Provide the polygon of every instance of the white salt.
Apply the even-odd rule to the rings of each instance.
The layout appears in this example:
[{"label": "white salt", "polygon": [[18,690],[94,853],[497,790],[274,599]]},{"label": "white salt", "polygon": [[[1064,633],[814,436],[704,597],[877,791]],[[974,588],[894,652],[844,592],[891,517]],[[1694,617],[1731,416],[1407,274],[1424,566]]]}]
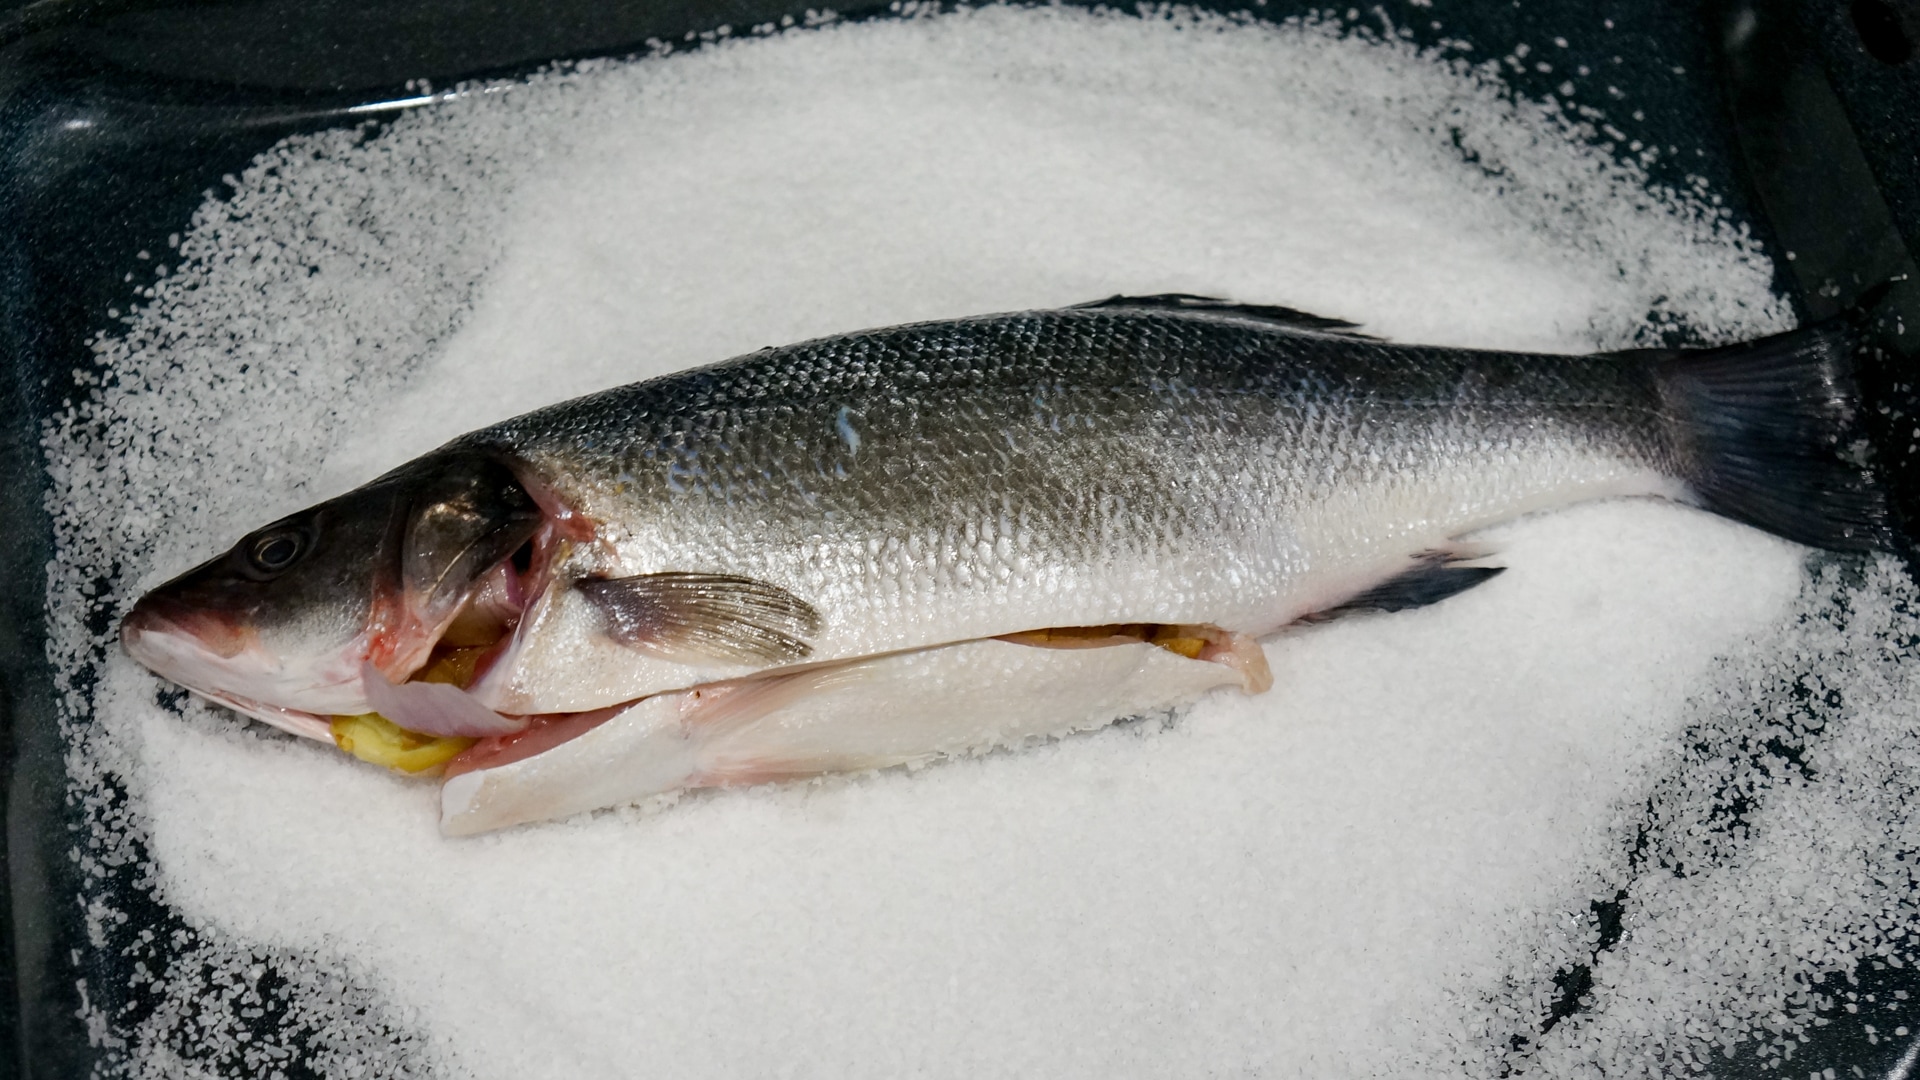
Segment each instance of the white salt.
[{"label": "white salt", "polygon": [[[1766,263],[1742,232],[1599,153],[1553,108],[1513,102],[1473,70],[1322,27],[994,8],[803,31],[627,64],[600,63],[458,95],[365,138],[336,133],[290,141],[198,214],[153,302],[98,350],[116,377],[48,436],[63,557],[50,586],[56,657],[68,674],[73,783],[96,824],[84,865],[99,875],[148,844],[151,885],[200,935],[153,1017],[128,1030],[92,1016],[128,1075],[179,1076],[211,1052],[235,1075],[271,1075],[278,1044],[247,1050],[215,1001],[249,1001],[263,955],[293,973],[285,997],[322,1074],[530,1077],[785,1075],[1498,1074],[1520,1033],[1551,1076],[1639,1069],[1634,1032],[1692,1048],[1715,1016],[1766,1017],[1789,978],[1872,953],[1884,889],[1771,902],[1808,944],[1733,946],[1750,876],[1785,866],[1812,880],[1838,864],[1798,844],[1819,823],[1845,820],[1873,851],[1888,813],[1828,781],[1767,802],[1752,843],[1694,884],[1662,887],[1623,854],[1650,797],[1669,800],[1676,846],[1703,816],[1687,749],[1701,725],[1733,729],[1792,663],[1822,664],[1848,634],[1883,635],[1904,615],[1822,637],[1792,623],[1840,585],[1807,586],[1801,549],[1691,510],[1640,503],[1588,506],[1497,530],[1507,574],[1440,607],[1292,633],[1268,645],[1278,685],[1265,697],[1212,697],[1183,717],[924,770],[710,795],[458,843],[437,836],[433,786],[384,775],[323,746],[285,741],[203,705],[156,706],[154,680],[86,631],[86,622],[276,515],[353,484],[458,432],[556,399],[773,344],[863,326],[1176,289],[1307,308],[1404,340],[1573,352],[1650,343],[1662,322],[1726,341],[1785,326]],[[1595,1008],[1540,1034],[1558,966],[1591,958],[1588,902],[1632,885],[1635,929],[1596,969]],[[1895,722],[1882,718],[1823,753],[1883,772]],[[1709,947],[1728,957],[1706,975],[1668,960]],[[89,582],[118,560],[111,594],[90,599]]]}]

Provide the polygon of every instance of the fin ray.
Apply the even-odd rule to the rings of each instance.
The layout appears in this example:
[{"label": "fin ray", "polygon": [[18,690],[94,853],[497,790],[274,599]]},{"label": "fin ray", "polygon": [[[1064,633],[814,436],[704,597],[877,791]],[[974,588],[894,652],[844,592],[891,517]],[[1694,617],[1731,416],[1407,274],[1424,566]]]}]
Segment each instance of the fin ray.
[{"label": "fin ray", "polygon": [[1842,319],[1724,348],[1681,353],[1655,363],[1655,374],[1687,480],[1705,508],[1802,544],[1842,551],[1886,550],[1894,546],[1888,502],[1869,465],[1853,361],[1859,333]]},{"label": "fin ray", "polygon": [[620,578],[586,579],[575,587],[604,617],[609,637],[621,644],[668,658],[680,658],[690,653],[705,657],[752,664],[783,663],[805,659],[812,651],[806,639],[820,630],[823,621],[810,604],[777,585],[745,577],[721,574],[667,572]]},{"label": "fin ray", "polygon": [[1166,293],[1141,296],[1116,295],[1100,300],[1073,305],[1074,310],[1108,309],[1163,310],[1216,314],[1268,323],[1293,329],[1310,330],[1372,340],[1370,336],[1356,332],[1358,324],[1346,320],[1321,316],[1295,309],[1274,305],[1243,304],[1223,299],[1183,293]]}]

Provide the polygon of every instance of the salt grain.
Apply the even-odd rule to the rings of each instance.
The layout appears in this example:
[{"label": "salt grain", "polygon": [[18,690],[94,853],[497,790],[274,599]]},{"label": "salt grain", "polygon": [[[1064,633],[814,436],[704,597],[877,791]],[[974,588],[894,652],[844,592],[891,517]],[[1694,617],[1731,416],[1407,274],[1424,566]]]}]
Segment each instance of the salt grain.
[{"label": "salt grain", "polygon": [[[275,1075],[294,1043],[242,1037],[265,1003],[263,956],[283,975],[273,1003],[319,1074],[483,1076],[1336,1073],[1622,1075],[1801,1030],[1817,998],[1792,981],[1896,956],[1889,930],[1920,931],[1898,899],[1908,814],[1911,588],[1888,567],[1808,578],[1801,549],[1693,511],[1641,503],[1584,507],[1497,530],[1507,575],[1439,607],[1290,634],[1269,644],[1275,691],[1208,699],[1184,717],[918,771],[702,796],[459,843],[437,836],[432,789],[167,697],[88,626],[251,526],[351,485],[460,431],[552,400],[797,338],[872,325],[1157,291],[1199,292],[1314,309],[1404,340],[1573,351],[1656,343],[1659,324],[1719,342],[1781,329],[1788,319],[1754,243],[1695,197],[1652,190],[1555,108],[1513,101],[1476,69],[1311,22],[1274,27],[1166,11],[1149,17],[994,8],[728,40],[687,54],[559,69],[522,84],[460,88],[380,129],[289,139],[199,211],[149,301],[96,349],[110,376],[47,433],[59,543],[48,602],[75,788],[93,824],[81,855],[96,882],[149,851],[139,879],[183,918],[186,954],[139,1025],[90,1007],[97,1043],[125,1075]],[[149,956],[104,886],[84,900],[97,945]],[[1591,1007],[1542,1032],[1560,969],[1591,964]],[[1770,732],[1801,740],[1809,776],[1755,767],[1739,750]],[[1628,928],[1600,954],[1590,903],[1623,894]],[[1734,783],[1755,806],[1735,832],[1717,828],[1712,800]],[[1806,677],[1839,697],[1815,725],[1794,709]],[[1681,860],[1698,872],[1682,880],[1643,859]],[[1655,854],[1628,858],[1644,826]]]}]

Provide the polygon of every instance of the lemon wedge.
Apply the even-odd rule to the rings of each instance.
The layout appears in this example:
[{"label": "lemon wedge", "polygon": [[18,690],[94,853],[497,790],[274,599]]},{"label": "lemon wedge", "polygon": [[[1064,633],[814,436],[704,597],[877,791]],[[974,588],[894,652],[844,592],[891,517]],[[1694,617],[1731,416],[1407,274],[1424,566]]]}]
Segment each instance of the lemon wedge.
[{"label": "lemon wedge", "polygon": [[410,774],[417,774],[441,765],[473,744],[476,740],[466,737],[444,737],[425,735],[404,729],[377,713],[334,716],[330,726],[332,737],[338,746],[358,759]]}]

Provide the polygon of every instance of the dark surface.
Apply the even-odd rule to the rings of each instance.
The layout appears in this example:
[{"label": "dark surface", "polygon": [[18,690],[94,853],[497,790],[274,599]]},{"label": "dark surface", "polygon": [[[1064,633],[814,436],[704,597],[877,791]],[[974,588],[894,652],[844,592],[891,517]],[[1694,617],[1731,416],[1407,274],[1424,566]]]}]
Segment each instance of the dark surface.
[{"label": "dark surface", "polygon": [[[86,977],[95,1003],[133,1020],[151,1006],[123,988],[129,930],[97,949],[88,947],[74,899],[80,892],[51,680],[43,652],[43,568],[51,553],[38,454],[38,423],[71,391],[67,373],[85,358],[84,337],[109,323],[108,308],[129,306],[137,250],[162,251],[204,197],[274,142],[293,132],[356,122],[344,108],[411,95],[407,81],[515,73],[554,58],[621,54],[725,25],[741,30],[806,8],[777,0],[572,1],[523,5],[475,0],[328,2],[266,0],[208,3],[45,0],[0,7],[0,466],[11,482],[0,486],[0,733],[4,734],[8,919],[0,928],[0,995],[20,1005],[0,1008],[0,1076],[81,1077],[102,1057],[79,1022],[76,979]],[[1679,186],[1701,176],[1772,250],[1796,253],[1778,266],[1778,284],[1813,318],[1844,307],[1920,249],[1920,0],[1626,0],[1610,4],[1447,1],[1420,8],[1398,0],[1358,15],[1359,26],[1405,32],[1424,45],[1465,39],[1472,61],[1500,58],[1516,93],[1605,110],[1601,139],[1624,156],[1657,151],[1647,166],[1655,182]],[[1778,1072],[1757,1057],[1734,1059],[1720,1075],[1799,1075],[1833,1066],[1838,1075],[1889,1075],[1909,1046],[1867,1038],[1856,1015],[1834,1013]],[[266,955],[260,1038],[298,1049],[306,1045],[300,1021],[272,1007],[284,968]],[[1910,315],[1871,376],[1877,394],[1903,394],[1920,319]],[[1579,965],[1553,977],[1562,998],[1515,1046],[1578,1014],[1592,972]],[[123,908],[163,932],[180,924],[142,895],[129,872],[107,881]],[[1624,895],[1594,905],[1598,952],[1610,946],[1634,900]],[[1920,989],[1911,967],[1862,973],[1886,1002]],[[147,950],[150,968],[186,963],[190,940]],[[1913,285],[1895,287],[1887,310],[1913,312]],[[1308,7],[1277,1],[1256,9],[1270,19]],[[1887,458],[1894,481],[1911,494],[1905,463]],[[1755,749],[1790,765],[1794,746]],[[387,1027],[400,1048],[410,1035]]]},{"label": "dark surface", "polygon": [[[1920,131],[1920,82],[1900,13],[1890,0],[1859,0],[1849,6],[1799,7],[1789,0],[1733,0],[1708,7],[1709,25],[1721,41],[1720,74],[1750,183],[1784,254],[1787,273],[1808,318],[1833,318],[1867,301],[1874,317],[1876,348],[1862,359],[1861,379],[1872,399],[1893,403],[1888,412],[1868,418],[1883,453],[1883,476],[1896,489],[1896,517],[1905,537],[1920,536],[1920,460],[1912,441],[1895,437],[1911,427],[1909,374],[1920,351],[1920,277],[1911,254],[1920,235],[1920,156],[1913,151]],[[1888,332],[1904,324],[1910,333]],[[1905,55],[1897,66],[1886,58]]]}]

